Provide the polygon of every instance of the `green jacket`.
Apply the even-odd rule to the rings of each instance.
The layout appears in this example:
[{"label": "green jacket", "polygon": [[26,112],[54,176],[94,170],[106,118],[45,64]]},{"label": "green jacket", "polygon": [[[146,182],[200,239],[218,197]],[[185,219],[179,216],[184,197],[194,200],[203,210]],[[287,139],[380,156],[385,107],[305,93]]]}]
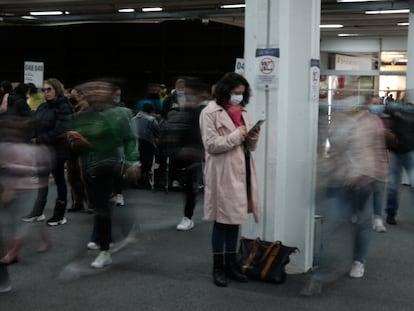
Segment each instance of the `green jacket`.
[{"label": "green jacket", "polygon": [[99,112],[82,112],[76,115],[74,122],[74,129],[86,138],[89,142],[90,146],[84,158],[86,159],[87,165],[97,165],[100,161],[112,160],[119,161],[124,159],[127,165],[131,165],[138,160],[138,155],[136,143],[136,139],[130,125],[130,117],[126,109],[120,107],[116,107]]}]

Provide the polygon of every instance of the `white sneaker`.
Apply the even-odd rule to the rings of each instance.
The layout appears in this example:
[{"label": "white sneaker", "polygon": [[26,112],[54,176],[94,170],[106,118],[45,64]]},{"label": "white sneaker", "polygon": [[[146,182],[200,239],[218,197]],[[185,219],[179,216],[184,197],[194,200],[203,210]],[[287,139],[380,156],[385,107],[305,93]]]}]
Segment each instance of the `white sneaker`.
[{"label": "white sneaker", "polygon": [[125,205],[124,200],[124,198],[122,194],[116,194],[115,198],[115,202],[117,206],[123,206]]},{"label": "white sneaker", "polygon": [[111,256],[109,252],[107,251],[100,251],[99,255],[96,258],[91,264],[91,267],[99,269],[100,268],[102,268],[107,265],[110,265],[112,262]]},{"label": "white sneaker", "polygon": [[87,248],[90,250],[99,250],[100,248],[100,246],[96,243],[92,241],[91,241],[87,243]]},{"label": "white sneaker", "polygon": [[379,232],[386,232],[387,230],[385,226],[384,225],[383,221],[380,216],[375,216],[372,221],[372,226],[374,231]]},{"label": "white sneaker", "polygon": [[26,216],[21,219],[24,222],[40,222],[45,220],[46,218],[44,214],[42,214],[38,216],[34,216],[30,215]]},{"label": "white sneaker", "polygon": [[365,265],[359,261],[354,261],[351,268],[349,275],[352,278],[362,278],[364,274],[365,269]]},{"label": "white sneaker", "polygon": [[177,225],[176,229],[182,231],[186,231],[191,230],[194,226],[194,222],[190,219],[186,217],[183,217],[183,218],[179,224]]}]

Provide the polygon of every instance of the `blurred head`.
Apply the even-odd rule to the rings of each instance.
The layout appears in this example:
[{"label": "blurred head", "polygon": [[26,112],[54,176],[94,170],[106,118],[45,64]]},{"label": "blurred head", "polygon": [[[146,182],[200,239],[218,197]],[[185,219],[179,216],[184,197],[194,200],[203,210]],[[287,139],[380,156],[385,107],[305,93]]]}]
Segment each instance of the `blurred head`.
[{"label": "blurred head", "polygon": [[0,90],[2,94],[11,93],[13,92],[13,87],[10,81],[6,80],[3,80],[0,84]]},{"label": "blurred head", "polygon": [[46,101],[53,101],[60,97],[64,97],[64,89],[63,85],[59,80],[52,78],[44,81],[43,87],[42,90],[45,96]]},{"label": "blurred head", "polygon": [[214,95],[216,99],[217,104],[221,106],[229,103],[238,104],[238,103],[245,107],[248,104],[250,96],[250,88],[249,84],[246,79],[242,76],[238,74],[233,72],[229,72],[224,75],[215,85],[214,90]]},{"label": "blurred head", "polygon": [[149,114],[153,113],[154,109],[154,107],[152,103],[144,103],[143,106],[142,111]]},{"label": "blurred head", "polygon": [[30,95],[38,93],[38,89],[35,85],[35,84],[30,82],[30,83],[27,84],[29,88],[29,93]]},{"label": "blurred head", "polygon": [[178,97],[179,96],[183,96],[185,91],[186,83],[186,81],[184,79],[180,78],[181,79],[177,79],[175,83],[175,91]]},{"label": "blurred head", "polygon": [[161,96],[165,96],[167,93],[167,88],[165,84],[160,84],[159,89],[159,93]]},{"label": "blurred head", "polygon": [[16,87],[14,91],[15,91],[15,93],[23,97],[27,97],[29,92],[29,86],[27,84],[23,83],[19,83]]},{"label": "blurred head", "polygon": [[119,105],[121,102],[121,88],[117,86],[116,86],[114,91],[113,94],[113,103],[117,105]]},{"label": "blurred head", "polygon": [[82,93],[85,99],[89,105],[96,108],[98,104],[99,105],[103,104],[108,105],[108,104],[113,106],[113,99],[117,90],[117,86],[112,82],[104,80],[92,80],[94,81],[89,81],[82,84],[77,87]]}]

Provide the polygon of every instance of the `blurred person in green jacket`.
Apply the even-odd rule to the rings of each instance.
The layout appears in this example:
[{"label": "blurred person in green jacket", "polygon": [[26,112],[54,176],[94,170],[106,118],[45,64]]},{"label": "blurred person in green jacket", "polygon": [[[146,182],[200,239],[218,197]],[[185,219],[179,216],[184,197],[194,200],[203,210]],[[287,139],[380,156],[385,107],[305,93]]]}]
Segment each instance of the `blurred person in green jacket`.
[{"label": "blurred person in green jacket", "polygon": [[113,187],[113,181],[122,176],[135,183],[140,178],[141,170],[136,144],[136,139],[130,127],[128,112],[123,107],[113,107],[113,94],[116,90],[116,86],[111,81],[89,81],[79,86],[88,104],[88,109],[78,114],[74,122],[74,131],[68,132],[68,139],[71,147],[81,153],[81,160],[84,172],[92,187],[91,199],[95,208],[94,225],[100,252],[97,257],[90,265],[95,268],[101,268],[112,263],[109,247],[111,240],[111,209],[110,198]]}]

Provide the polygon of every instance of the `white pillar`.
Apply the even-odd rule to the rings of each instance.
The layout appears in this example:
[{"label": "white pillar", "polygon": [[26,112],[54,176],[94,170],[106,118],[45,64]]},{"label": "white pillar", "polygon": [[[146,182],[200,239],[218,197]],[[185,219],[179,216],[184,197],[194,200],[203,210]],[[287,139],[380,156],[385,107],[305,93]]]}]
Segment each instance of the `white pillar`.
[{"label": "white pillar", "polygon": [[411,2],[410,6],[409,21],[410,24],[408,30],[407,56],[407,60],[408,60],[407,64],[406,79],[406,102],[410,102],[414,103],[414,4]]},{"label": "white pillar", "polygon": [[[252,86],[253,96],[248,109],[253,121],[262,118],[267,120],[262,129],[258,150],[254,154],[258,177],[263,211],[261,222],[258,226],[252,222],[242,227],[242,235],[253,238],[259,236],[267,240],[280,240],[287,245],[299,247],[300,252],[291,257],[292,261],[288,268],[290,272],[305,272],[312,266],[313,256],[314,199],[318,112],[318,89],[311,91],[311,59],[319,59],[319,46],[320,0],[246,0],[245,45],[245,69],[246,77]],[[280,56],[275,69],[277,78],[276,83],[267,85],[257,82],[260,75],[256,50],[262,48],[279,48]]]}]

